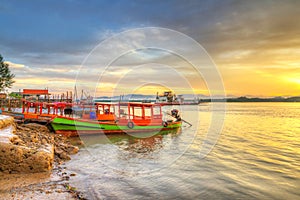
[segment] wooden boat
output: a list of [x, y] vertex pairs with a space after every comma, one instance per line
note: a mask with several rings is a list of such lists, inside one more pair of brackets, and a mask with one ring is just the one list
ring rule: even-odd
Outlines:
[[156, 99], [155, 103], [158, 104], [163, 105], [161, 106], [168, 105], [199, 105], [199, 100], [189, 101], [184, 101], [183, 95], [177, 95], [175, 94], [171, 91], [166, 91], [161, 95], [159, 95], [157, 91]]
[[[169, 120], [165, 121], [163, 120], [162, 109], [161, 105], [156, 104], [136, 103], [132, 103], [104, 104], [98, 103], [97, 106], [98, 108], [94, 114], [93, 111], [89, 114], [90, 118], [86, 119], [85, 113], [82, 118], [78, 118], [59, 116], [55, 117], [51, 122], [51, 126], [55, 133], [64, 135], [69, 137], [73, 136], [93, 134], [108, 134], [133, 133], [156, 132], [176, 129], [180, 128], [182, 123], [177, 111], [176, 117], [174, 114], [175, 120]], [[105, 112], [103, 113], [101, 112], [101, 108]], [[108, 115], [106, 117], [101, 115]]]
[[24, 100], [23, 99], [22, 104], [21, 112], [19, 112], [3, 111], [2, 114], [8, 115], [14, 117], [14, 118], [16, 122], [27, 123], [33, 122], [34, 123], [46, 124], [50, 122], [51, 120], [52, 119], [59, 115], [63, 116], [70, 115], [67, 110], [72, 110], [73, 103], [61, 102], [56, 102], [52, 103], [35, 101], [30, 101]]
[[65, 115], [66, 111], [67, 110], [71, 109], [73, 104], [72, 103], [60, 102], [49, 103], [45, 102], [37, 102], [23, 101], [22, 108], [22, 113], [24, 122], [29, 122], [46, 123], [50, 122], [52, 119], [60, 115]]

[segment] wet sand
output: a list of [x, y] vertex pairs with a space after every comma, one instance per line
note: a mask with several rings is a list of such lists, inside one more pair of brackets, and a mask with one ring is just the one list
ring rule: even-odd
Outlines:
[[0, 199], [43, 199], [47, 200], [52, 199], [84, 199], [81, 193], [77, 191], [74, 187], [70, 186], [68, 180], [76, 174], [67, 174], [63, 167], [58, 166], [51, 172], [42, 173], [20, 174], [8, 174], [0, 173]]

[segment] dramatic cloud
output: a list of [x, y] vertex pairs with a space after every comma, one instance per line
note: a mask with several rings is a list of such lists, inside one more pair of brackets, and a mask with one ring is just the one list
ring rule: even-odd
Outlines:
[[[72, 90], [79, 77], [79, 82], [85, 82], [86, 89], [95, 90], [94, 86], [106, 66], [97, 65], [113, 57], [117, 58], [105, 72], [97, 89], [101, 93], [111, 91], [115, 87], [114, 82], [123, 77], [122, 88], [130, 87], [146, 82], [150, 76], [155, 83], [163, 80], [179, 90], [185, 81], [174, 81], [171, 76], [165, 76], [170, 68], [164, 66], [172, 67], [190, 82], [194, 89], [202, 92], [206, 90], [205, 81], [185, 60], [165, 50], [142, 49], [145, 45], [145, 34], [131, 35], [131, 44], [137, 50], [121, 56], [109, 51], [103, 51], [98, 56], [88, 60], [87, 66], [80, 67], [86, 60], [91, 51], [99, 44], [108, 38], [126, 30], [151, 26], [173, 29], [189, 36], [205, 48], [217, 65], [223, 77], [227, 94], [234, 95], [254, 95], [258, 96], [289, 95], [299, 95], [300, 47], [300, 14], [299, 10], [300, 1], [257, 1], [214, 0], [210, 1], [117, 1], [113, 2], [107, 1], [58, 1], [32, 1], [28, 2], [16, 1], [4, 1], [0, 7], [0, 22], [2, 26], [0, 34], [0, 52], [9, 63], [12, 70], [16, 75], [16, 83], [12, 90], [29, 87], [38, 88], [48, 87], [54, 92]], [[127, 48], [128, 42], [119, 40], [110, 45], [120, 50]], [[160, 38], [161, 44], [168, 40], [165, 35], [157, 33], [156, 38]], [[172, 45], [179, 49], [184, 48], [184, 44], [174, 40]], [[143, 76], [130, 69], [137, 66], [144, 72]], [[194, 52], [190, 52], [190, 57], [197, 57]], [[204, 66], [202, 73], [206, 73]]]

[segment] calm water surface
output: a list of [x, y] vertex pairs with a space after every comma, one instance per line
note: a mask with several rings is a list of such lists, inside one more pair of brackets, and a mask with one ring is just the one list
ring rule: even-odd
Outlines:
[[188, 106], [182, 107], [184, 119], [192, 123], [192, 127], [183, 127], [182, 132], [143, 138], [136, 138], [123, 135], [106, 137], [95, 136], [95, 137], [82, 138], [86, 146], [66, 164], [68, 171], [78, 174], [70, 179], [71, 184], [85, 193], [88, 199], [221, 199], [300, 199], [300, 103], [228, 103], [223, 130], [216, 145], [210, 153], [203, 159], [198, 158], [203, 140], [211, 123], [211, 108], [209, 104], [197, 106]]

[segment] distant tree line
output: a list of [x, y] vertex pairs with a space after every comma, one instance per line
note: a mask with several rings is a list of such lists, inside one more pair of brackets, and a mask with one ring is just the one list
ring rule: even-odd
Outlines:
[[[267, 98], [254, 98], [242, 97], [234, 98], [218, 99], [214, 99], [214, 102], [300, 102], [300, 96], [295, 96], [297, 97], [291, 97], [285, 98], [281, 97]], [[201, 102], [210, 102], [213, 100], [209, 99], [201, 99], [200, 103]]]

